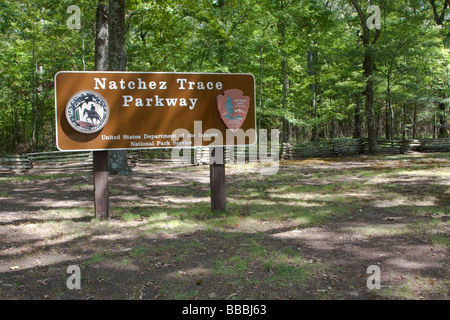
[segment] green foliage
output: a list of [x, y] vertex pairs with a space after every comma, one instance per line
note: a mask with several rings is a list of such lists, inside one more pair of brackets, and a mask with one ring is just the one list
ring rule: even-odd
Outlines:
[[[361, 28], [358, 16], [350, 1], [280, 0], [128, 0], [127, 5], [127, 68], [131, 71], [218, 72], [235, 72], [252, 73], [256, 79], [258, 124], [263, 128], [281, 128], [285, 119], [292, 140], [312, 139], [314, 130], [320, 133], [318, 137], [353, 136], [355, 110], [359, 101], [364, 104], [365, 81], [362, 70], [363, 50], [358, 35]], [[66, 23], [71, 14], [66, 11], [73, 1], [38, 0], [0, 1], [0, 95], [0, 153], [8, 153], [54, 149], [54, 75], [60, 70], [94, 70], [95, 16], [97, 1], [80, 0], [75, 3], [81, 8], [81, 29], [68, 29]], [[379, 121], [378, 135], [382, 137], [385, 125], [392, 121], [396, 137], [401, 136], [405, 129], [414, 125], [418, 135], [431, 136], [437, 127], [436, 119], [443, 111], [436, 108], [440, 101], [447, 103], [449, 88], [448, 53], [444, 45], [448, 33], [447, 26], [434, 23], [432, 6], [426, 1], [405, 0], [399, 1], [381, 1], [374, 1], [381, 7], [382, 27], [377, 44], [371, 48], [375, 61], [375, 111]], [[367, 15], [367, 2], [359, 1]], [[308, 52], [314, 52], [314, 58], [308, 63]], [[393, 109], [389, 120], [387, 115], [388, 105]]]
[[66, 20], [70, 15], [66, 11], [71, 1], [57, 1], [41, 0], [39, 1], [8, 1], [7, 4], [2, 3], [2, 14], [0, 20], [0, 50], [1, 54], [0, 65], [1, 72], [0, 80], [3, 85], [0, 91], [0, 137], [1, 153], [10, 152], [21, 152], [33, 149], [54, 149], [54, 86], [53, 81], [55, 73], [61, 70], [89, 70], [93, 65], [93, 48], [92, 28], [94, 20], [93, 8], [88, 1], [81, 1], [77, 3], [83, 13], [81, 26], [81, 30], [67, 28]]

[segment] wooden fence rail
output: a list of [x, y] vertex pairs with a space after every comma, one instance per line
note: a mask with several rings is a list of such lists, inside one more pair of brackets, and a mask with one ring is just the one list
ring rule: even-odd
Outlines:
[[32, 164], [28, 156], [22, 155], [17, 155], [15, 156], [8, 156], [0, 157], [0, 173], [9, 172], [19, 172], [26, 171], [32, 168]]
[[92, 158], [93, 160], [92, 152], [62, 152], [54, 151], [56, 152], [34, 153], [26, 154], [29, 158], [32, 165], [33, 170], [39, 171], [42, 170], [48, 170], [57, 169], [62, 170], [66, 169], [87, 170], [92, 170]]
[[[0, 173], [55, 171], [66, 171], [70, 170], [83, 171], [92, 171], [93, 166], [92, 161], [93, 157], [92, 152], [87, 151], [79, 152], [55, 152], [32, 153], [10, 156], [0, 156]], [[368, 139], [337, 139], [328, 141], [314, 142], [304, 142], [293, 145], [284, 143], [276, 150], [280, 160], [290, 160], [321, 157], [338, 157], [368, 153]], [[431, 152], [450, 152], [450, 138], [440, 139], [403, 140], [377, 140], [378, 149], [380, 153], [406, 153], [410, 151]], [[148, 150], [129, 150], [127, 154], [130, 167], [142, 166], [156, 162], [173, 162], [172, 155], [172, 149], [150, 149]], [[250, 147], [225, 147], [225, 163], [235, 163], [241, 161], [251, 162], [260, 160], [258, 145]], [[183, 161], [193, 164], [209, 164], [209, 147], [195, 148], [184, 148], [178, 161]], [[270, 157], [271, 147], [267, 145], [265, 158]]]
[[336, 140], [316, 142], [305, 142], [293, 145], [284, 143], [282, 146], [281, 159], [285, 160], [289, 160], [320, 157], [338, 157], [342, 156], [355, 155], [360, 153], [364, 153], [364, 142], [360, 139], [339, 139], [341, 140]]
[[435, 139], [421, 139], [420, 144], [419, 151], [426, 152], [445, 152], [450, 150], [450, 138], [439, 138]]

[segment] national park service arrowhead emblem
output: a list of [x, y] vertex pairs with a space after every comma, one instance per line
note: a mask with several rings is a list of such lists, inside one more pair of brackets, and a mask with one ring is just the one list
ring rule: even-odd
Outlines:
[[242, 91], [237, 89], [226, 90], [223, 94], [217, 96], [217, 105], [220, 116], [222, 120], [228, 129], [234, 133], [240, 129], [246, 118], [248, 113], [250, 103], [250, 99], [248, 96], [244, 96]]
[[107, 123], [109, 116], [109, 108], [105, 99], [99, 94], [93, 91], [80, 91], [71, 97], [66, 106], [65, 112], [66, 118], [71, 127], [78, 132], [86, 134], [91, 134], [100, 131]]

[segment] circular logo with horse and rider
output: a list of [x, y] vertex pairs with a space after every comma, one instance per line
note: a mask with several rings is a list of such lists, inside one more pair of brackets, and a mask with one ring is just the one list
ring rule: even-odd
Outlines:
[[72, 96], [68, 102], [65, 110], [66, 118], [71, 127], [78, 132], [86, 134], [91, 134], [100, 131], [107, 123], [109, 116], [109, 107], [105, 99], [98, 93], [86, 90], [85, 91], [81, 91]]

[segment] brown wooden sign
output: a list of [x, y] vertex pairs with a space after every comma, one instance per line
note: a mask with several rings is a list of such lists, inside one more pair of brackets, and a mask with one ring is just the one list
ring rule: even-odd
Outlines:
[[123, 72], [78, 72], [62, 71], [55, 74], [55, 111], [57, 146], [61, 151], [163, 148], [204, 146], [253, 145], [256, 141], [255, 88], [254, 76], [248, 74], [168, 73]]

